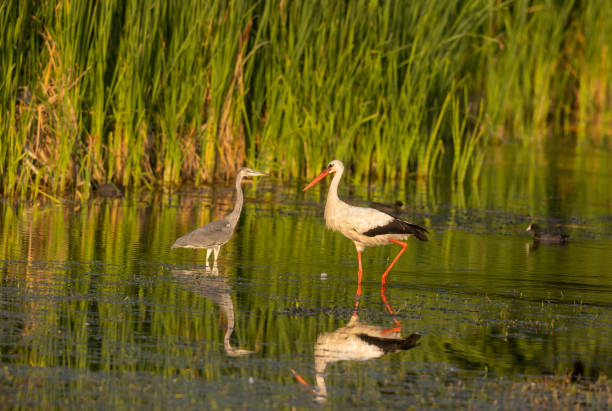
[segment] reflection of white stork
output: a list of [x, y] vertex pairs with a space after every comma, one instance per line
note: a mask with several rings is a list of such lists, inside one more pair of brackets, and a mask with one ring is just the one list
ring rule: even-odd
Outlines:
[[[380, 326], [360, 322], [354, 314], [347, 325], [332, 332], [319, 335], [314, 349], [316, 386], [313, 390], [316, 396], [317, 401], [326, 401], [327, 391], [324, 378], [327, 365], [340, 361], [364, 361], [378, 358], [386, 354], [409, 349], [415, 347], [420, 337], [418, 334], [411, 334], [403, 339], [398, 331], [387, 332]], [[291, 370], [300, 383], [309, 386], [307, 382], [293, 370]]]
[[[387, 213], [371, 208], [352, 206], [340, 200], [338, 196], [338, 185], [344, 170], [343, 162], [334, 159], [323, 171], [304, 188], [304, 192], [329, 174], [335, 174], [330, 185], [325, 208], [325, 220], [328, 228], [339, 232], [354, 242], [358, 257], [358, 279], [357, 296], [361, 296], [361, 288], [362, 270], [361, 255], [366, 246], [388, 245], [391, 241], [403, 247], [381, 277], [381, 296], [389, 312], [394, 313], [388, 304], [384, 295], [386, 283], [386, 278], [390, 270], [408, 246], [399, 240], [405, 240], [411, 235], [422, 241], [427, 241], [427, 230], [417, 225]], [[396, 327], [390, 331], [401, 331], [401, 326], [395, 318]]]
[[231, 287], [226, 276], [218, 276], [218, 266], [211, 269], [207, 267], [204, 276], [200, 271], [194, 270], [189, 270], [173, 269], [172, 271], [175, 277], [185, 288], [202, 295], [217, 304], [225, 315], [227, 320], [227, 328], [224, 335], [224, 350], [228, 356], [235, 357], [251, 354], [257, 352], [254, 351], [236, 348], [231, 345], [230, 339], [235, 327], [235, 319], [233, 302], [230, 295]]

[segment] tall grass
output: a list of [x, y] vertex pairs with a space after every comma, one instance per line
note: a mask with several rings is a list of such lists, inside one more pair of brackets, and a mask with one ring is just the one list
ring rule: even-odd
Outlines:
[[285, 179], [314, 174], [331, 158], [339, 158], [349, 165], [356, 180], [404, 180], [412, 173], [425, 177], [437, 174], [445, 163], [453, 164], [452, 181], [461, 184], [468, 174], [476, 178], [491, 142], [519, 139], [529, 146], [561, 133], [577, 135], [577, 141], [604, 145], [612, 132], [611, 30], [612, 12], [604, 0], [558, 2], [551, 0], [470, 0], [462, 2], [396, 2], [388, 0], [343, 2], [231, 1], [151, 1], [145, 6], [134, 0], [112, 0], [103, 2], [22, 0], [0, 4], [0, 21], [5, 29], [0, 34], [1, 111], [0, 116], [0, 187], [3, 196], [44, 192], [53, 196], [73, 189], [84, 198], [88, 197], [93, 183], [114, 182], [134, 186], [196, 184], [229, 177], [244, 163], [267, 169]]

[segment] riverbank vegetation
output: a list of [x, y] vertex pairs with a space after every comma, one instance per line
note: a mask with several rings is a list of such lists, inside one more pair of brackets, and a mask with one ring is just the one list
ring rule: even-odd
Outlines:
[[2, 196], [58, 195], [70, 190], [87, 199], [95, 183], [113, 182], [133, 187], [197, 185], [229, 177], [243, 164], [270, 171], [282, 179], [314, 175], [331, 158], [341, 158], [357, 181], [387, 179], [402, 182], [409, 176], [429, 177], [447, 168], [454, 185], [478, 179], [482, 163], [493, 145], [515, 142], [536, 148], [546, 139], [558, 139], [561, 144], [606, 146], [612, 133], [612, 58], [612, 10], [605, 0], [555, 2], [551, 0], [470, 0], [462, 2], [396, 1], [307, 2], [269, 1], [158, 1], [112, 0], [101, 2], [19, 0], [0, 4], [0, 105], [0, 188]]

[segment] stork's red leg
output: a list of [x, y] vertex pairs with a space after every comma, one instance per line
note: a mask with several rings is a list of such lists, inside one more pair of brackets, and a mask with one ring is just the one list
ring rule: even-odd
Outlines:
[[358, 280], [357, 295], [361, 296], [361, 290], [362, 272], [363, 274], [362, 268], [361, 251], [359, 250], [357, 251], [358, 257]]
[[312, 392], [316, 392], [315, 391], [305, 379], [298, 374], [294, 369], [290, 368], [289, 368], [292, 373], [294, 376], [298, 381], [300, 383], [304, 386], [311, 390]]
[[[381, 298], [390, 314], [394, 315], [394, 311], [391, 308], [387, 300], [385, 295], [386, 289], [386, 278], [389, 272], [393, 266], [404, 252], [407, 246], [407, 244], [403, 242], [390, 238], [389, 241], [400, 245], [402, 248], [383, 274], [381, 278]], [[399, 322], [395, 317], [393, 319], [396, 325], [394, 328], [387, 330], [382, 331], [382, 333], [395, 332], [401, 332], [401, 326]]]
[[[401, 329], [401, 325], [398, 320], [394, 317], [393, 316], [393, 320], [396, 325], [394, 328], [383, 330], [382, 333], [383, 334], [391, 332], [401, 332], [402, 328]], [[385, 296], [385, 292], [384, 288], [385, 287], [381, 288], [381, 297], [386, 307], [390, 314], [394, 315], [394, 311], [391, 308]]]
[[390, 238], [389, 241], [400, 245], [402, 248], [383, 274], [381, 278], [382, 285], [384, 286], [386, 283], [386, 278], [389, 272], [394, 265], [396, 263], [407, 247], [407, 244], [403, 242]]
[[361, 251], [357, 249], [358, 261], [358, 283], [356, 297], [356, 301], [355, 303], [353, 316], [355, 316], [360, 302], [361, 290], [362, 272], [363, 274], [362, 268], [361, 255]]

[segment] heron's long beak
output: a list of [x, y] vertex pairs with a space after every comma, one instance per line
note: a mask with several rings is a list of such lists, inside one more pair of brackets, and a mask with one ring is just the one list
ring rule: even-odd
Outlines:
[[327, 168], [326, 168], [306, 186], [303, 190], [304, 191], [305, 191], [313, 186], [329, 174], [329, 172]]
[[267, 173], [262, 172], [254, 170], [253, 170], [249, 172], [249, 176], [267, 176]]

